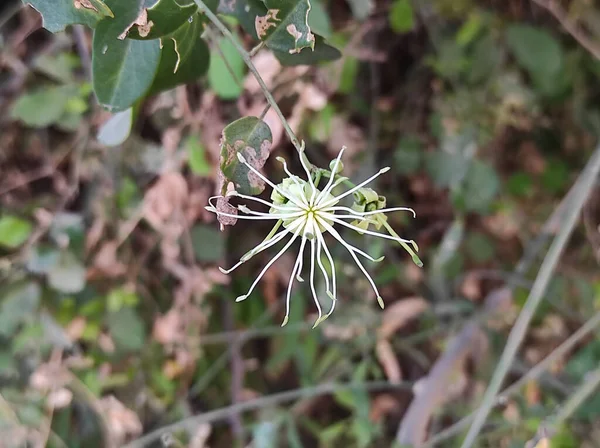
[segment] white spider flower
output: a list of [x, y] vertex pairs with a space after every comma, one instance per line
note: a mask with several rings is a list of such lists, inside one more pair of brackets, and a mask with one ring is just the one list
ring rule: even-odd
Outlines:
[[[286, 312], [282, 326], [288, 322], [292, 289], [294, 277], [302, 283], [303, 256], [306, 246], [310, 244], [310, 259], [309, 282], [318, 317], [313, 328], [332, 314], [336, 304], [336, 272], [333, 258], [327, 246], [324, 234], [328, 233], [347, 250], [374, 290], [379, 304], [383, 309], [384, 303], [375, 283], [361, 262], [358, 255], [374, 262], [380, 262], [384, 257], [375, 259], [360, 249], [346, 242], [335, 228], [338, 224], [358, 232], [398, 242], [409, 252], [417, 265], [423, 265], [416, 253], [418, 247], [414, 241], [400, 238], [389, 225], [385, 213], [397, 211], [408, 211], [416, 216], [413, 209], [405, 207], [385, 208], [385, 198], [377, 195], [375, 191], [364, 186], [391, 169], [387, 166], [363, 182], [336, 196], [332, 190], [349, 179], [337, 175], [342, 169], [341, 157], [346, 147], [342, 147], [338, 157], [330, 164], [331, 172], [317, 169], [314, 180], [305, 156], [301, 153], [301, 163], [307, 175], [307, 181], [289, 172], [285, 159], [278, 158], [288, 176], [277, 186], [246, 161], [242, 154], [237, 154], [238, 160], [272, 188], [271, 202], [259, 198], [238, 193], [234, 191], [227, 194], [270, 206], [268, 212], [253, 211], [243, 204], [236, 207], [246, 215], [232, 214], [217, 210], [212, 201], [224, 196], [212, 196], [206, 209], [219, 215], [239, 219], [276, 221], [272, 230], [262, 242], [243, 256], [238, 263], [229, 269], [218, 268], [227, 275], [257, 254], [275, 245], [287, 236], [291, 236], [285, 245], [265, 266], [251, 285], [247, 293], [236, 298], [237, 302], [244, 300], [250, 295], [268, 269], [289, 249], [296, 240], [300, 239], [300, 247], [291, 273], [286, 296]], [[315, 289], [315, 263], [323, 275], [327, 294], [332, 301], [330, 310], [324, 316]], [[339, 205], [339, 201], [351, 195], [355, 197], [353, 208]], [[391, 235], [368, 230], [369, 223], [380, 229], [383, 225]], [[328, 183], [321, 189], [317, 188], [322, 174], [329, 175]], [[322, 260], [323, 251], [330, 265], [331, 275], [326, 270]]]

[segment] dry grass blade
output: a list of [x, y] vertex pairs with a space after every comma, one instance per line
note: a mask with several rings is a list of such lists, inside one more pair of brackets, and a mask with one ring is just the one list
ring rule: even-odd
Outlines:
[[545, 293], [553, 272], [572, 232], [589, 194], [595, 184], [600, 168], [600, 146], [598, 146], [578, 180], [576, 189], [577, 193], [572, 196], [572, 200], [565, 210], [563, 216], [563, 225], [554, 240], [542, 264], [527, 300], [508, 338], [506, 346], [483, 399], [482, 403], [462, 445], [462, 448], [469, 448], [473, 445], [487, 417], [493, 406], [497, 395], [522, 341], [526, 333], [532, 318]]

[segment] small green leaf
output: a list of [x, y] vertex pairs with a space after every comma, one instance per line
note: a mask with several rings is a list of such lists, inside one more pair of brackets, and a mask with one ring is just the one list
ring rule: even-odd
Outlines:
[[256, 31], [259, 39], [263, 41], [267, 46], [273, 50], [291, 54], [298, 53], [305, 48], [313, 49], [315, 44], [315, 38], [308, 24], [308, 16], [311, 5], [309, 0], [262, 0], [267, 8], [266, 14], [262, 16], [256, 16], [255, 21]]
[[208, 46], [201, 37], [203, 30], [201, 18], [198, 14], [194, 14], [192, 22], [187, 21], [171, 34], [161, 38], [162, 45], [160, 63], [153, 83], [148, 93], [150, 95], [173, 88], [178, 85], [192, 82], [205, 75], [209, 67], [210, 56]]
[[197, 225], [192, 228], [191, 233], [192, 244], [197, 260], [203, 262], [216, 262], [223, 259], [225, 256], [225, 242], [223, 238], [223, 234], [213, 226]]
[[[238, 98], [243, 90], [242, 81], [244, 76], [245, 66], [244, 62], [232, 43], [228, 40], [223, 38], [218, 43], [221, 53], [217, 51], [212, 51], [210, 55], [210, 64], [208, 72], [208, 80], [212, 89], [220, 98], [228, 100]], [[226, 58], [227, 64], [223, 58]]]
[[115, 19], [104, 19], [98, 24], [94, 33], [92, 66], [94, 90], [99, 102], [112, 111], [121, 111], [127, 109], [144, 96], [151, 86], [160, 61], [160, 40], [142, 41], [124, 38], [123, 34], [126, 28], [136, 19], [144, 1], [140, 0], [122, 2], [118, 0], [107, 1], [115, 14]]
[[558, 40], [545, 30], [531, 25], [512, 25], [507, 29], [506, 36], [507, 44], [520, 66], [524, 68], [529, 73], [540, 93], [550, 96], [555, 95], [563, 90], [568, 79], [565, 73], [565, 57], [563, 49]]
[[389, 14], [390, 26], [392, 30], [398, 33], [405, 33], [411, 31], [414, 27], [415, 18], [414, 17], [414, 11], [410, 0], [395, 0], [390, 10]]
[[202, 145], [198, 136], [190, 136], [186, 141], [185, 146], [188, 157], [188, 163], [192, 173], [198, 176], [208, 176], [212, 171], [211, 165], [209, 163], [206, 158], [206, 150]]
[[479, 160], [473, 160], [470, 166], [465, 179], [464, 194], [465, 205], [468, 210], [479, 211], [485, 211], [498, 192], [500, 184], [498, 177], [492, 166]]
[[478, 232], [471, 232], [473, 233], [468, 233], [465, 241], [466, 249], [472, 259], [478, 263], [484, 263], [489, 261], [495, 256], [495, 249], [489, 237], [482, 233]]
[[454, 185], [462, 179], [466, 173], [468, 168], [468, 163], [462, 154], [454, 154], [443, 151], [438, 151], [426, 154], [426, 169], [435, 184], [439, 187], [449, 187]]
[[138, 22], [131, 25], [127, 34], [127, 38], [150, 40], [165, 36], [174, 32], [190, 19], [197, 11], [197, 6], [192, 0], [187, 4], [173, 0], [158, 0], [152, 7], [143, 9]]
[[255, 195], [260, 194], [264, 188], [263, 181], [238, 160], [238, 153], [245, 157], [248, 163], [257, 169], [261, 168], [269, 156], [272, 142], [272, 135], [269, 126], [263, 121], [256, 117], [244, 117], [230, 124], [224, 129], [221, 144], [221, 162], [220, 167], [223, 174], [228, 180], [234, 183], [237, 191], [244, 194]]
[[11, 215], [5, 215], [0, 218], [0, 246], [3, 246], [12, 249], [16, 248], [25, 242], [33, 230], [31, 223], [18, 217]]
[[114, 17], [111, 10], [102, 0], [23, 0], [24, 4], [29, 4], [42, 15], [44, 28], [54, 33], [64, 30], [66, 26], [73, 24], [82, 24], [91, 28], [95, 27], [99, 20], [105, 17]]
[[315, 34], [315, 44], [313, 49], [306, 48], [297, 53], [293, 53], [278, 51], [273, 52], [283, 66], [310, 65], [314, 65], [323, 62], [331, 61], [339, 59], [341, 55], [340, 51], [326, 43], [321, 36]]
[[423, 153], [420, 140], [414, 136], [404, 136], [399, 142], [394, 155], [394, 165], [398, 172], [402, 174], [414, 174], [421, 166], [423, 158]]
[[21, 322], [31, 317], [36, 311], [39, 305], [41, 298], [41, 290], [38, 284], [34, 282], [28, 282], [10, 286], [6, 289], [3, 288], [1, 296], [2, 300], [0, 307], [0, 335], [9, 336], [15, 331]]
[[118, 288], [110, 291], [106, 298], [107, 308], [108, 312], [116, 312], [120, 311], [123, 307], [133, 307], [137, 305], [139, 301], [139, 299], [135, 292], [129, 291], [123, 288]]
[[145, 340], [145, 332], [144, 323], [133, 308], [124, 308], [118, 312], [107, 315], [107, 325], [117, 347], [120, 351], [135, 351], [140, 349], [144, 346]]
[[33, 127], [46, 127], [58, 122], [65, 113], [70, 99], [75, 92], [73, 86], [49, 86], [37, 89], [33, 92], [21, 96], [14, 105], [11, 114], [12, 118], [20, 120], [27, 125]]
[[115, 114], [100, 127], [97, 138], [100, 143], [106, 146], [111, 147], [117, 146], [123, 143], [129, 137], [133, 122], [133, 118], [134, 112], [132, 107]]
[[56, 263], [48, 270], [47, 277], [49, 285], [56, 290], [65, 293], [77, 293], [84, 289], [86, 282], [86, 269], [71, 251], [63, 251], [59, 256]]

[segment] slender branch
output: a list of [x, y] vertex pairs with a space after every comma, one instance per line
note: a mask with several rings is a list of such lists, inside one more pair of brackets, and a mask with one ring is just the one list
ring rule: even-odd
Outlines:
[[509, 335], [507, 343], [493, 376], [483, 398], [482, 403], [462, 445], [462, 448], [469, 448], [473, 445], [484, 424], [487, 417], [493, 406], [501, 386], [521, 344], [533, 316], [544, 295], [554, 270], [578, 219], [581, 210], [590, 192], [594, 186], [600, 170], [600, 144], [592, 156], [577, 182], [579, 185], [577, 193], [573, 195], [571, 203], [567, 206], [563, 215], [563, 224], [553, 242], [541, 266], [528, 298], [514, 326]]
[[570, 397], [566, 401], [555, 416], [550, 421], [550, 425], [557, 427], [559, 426], [572, 416], [572, 415], [595, 391], [600, 385], [600, 367], [592, 372], [587, 374], [580, 385]]
[[554, 0], [531, 0], [541, 7], [549, 11], [569, 34], [584, 48], [594, 56], [595, 58], [600, 60], [600, 46], [598, 45], [577, 26], [577, 24], [570, 20], [566, 11], [562, 9], [562, 8], [558, 2]]
[[142, 448], [147, 446], [167, 433], [171, 433], [182, 430], [189, 430], [203, 423], [214, 422], [226, 418], [235, 412], [239, 413], [267, 407], [279, 405], [285, 402], [292, 401], [299, 399], [334, 393], [341, 390], [362, 390], [391, 389], [398, 388], [409, 389], [414, 385], [408, 382], [393, 384], [386, 381], [374, 381], [376, 382], [353, 383], [337, 384], [333, 383], [292, 390], [271, 395], [229, 406], [187, 418], [175, 423], [160, 428], [124, 446], [123, 448]]
[[[494, 401], [494, 405], [500, 404], [507, 398], [518, 392], [528, 381], [538, 378], [545, 372], [557, 361], [571, 350], [583, 339], [600, 325], [600, 311], [590, 319], [560, 345], [541, 361], [532, 368], [518, 380], [499, 394]], [[424, 444], [422, 448], [429, 448], [436, 446], [452, 437], [457, 435], [468, 427], [469, 423], [475, 418], [476, 411], [461, 419], [461, 420], [437, 434]]]
[[219, 30], [226, 38], [230, 40], [259, 84], [267, 101], [277, 114], [282, 124], [292, 143], [299, 152], [303, 152], [303, 147], [291, 128], [285, 117], [276, 102], [258, 71], [251, 60], [251, 55], [244, 49], [231, 32], [206, 5], [202, 0], [193, 0], [198, 7]]

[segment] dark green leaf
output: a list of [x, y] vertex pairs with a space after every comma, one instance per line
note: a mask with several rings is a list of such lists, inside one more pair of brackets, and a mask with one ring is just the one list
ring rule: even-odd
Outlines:
[[31, 233], [33, 228], [30, 222], [12, 215], [5, 215], [0, 218], [0, 245], [8, 248], [13, 249], [19, 246], [25, 242]]
[[237, 99], [243, 90], [242, 84], [244, 75], [245, 67], [244, 61], [233, 45], [229, 40], [222, 38], [218, 44], [221, 52], [215, 51], [211, 52], [210, 59], [210, 64], [208, 72], [208, 79], [213, 91], [221, 98], [226, 99]]
[[336, 60], [341, 57], [340, 51], [326, 43], [321, 36], [317, 35], [314, 37], [316, 38], [314, 49], [306, 48], [297, 53], [290, 53], [278, 51], [274, 51], [274, 53], [282, 65], [288, 66], [305, 65], [314, 65], [318, 63]]
[[289, 54], [299, 53], [302, 49], [307, 48], [313, 49], [315, 44], [315, 38], [308, 24], [308, 16], [310, 8], [310, 4], [309, 0], [262, 0], [268, 9], [264, 16], [256, 16], [255, 21], [256, 31], [259, 39], [263, 41], [270, 48], [275, 51], [283, 52]]
[[541, 93], [550, 96], [556, 95], [565, 88], [565, 55], [560, 43], [549, 33], [543, 29], [527, 25], [512, 25], [507, 29], [506, 36], [507, 44], [520, 66], [527, 70]]
[[224, 235], [213, 226], [201, 225], [195, 225], [191, 231], [191, 236], [194, 252], [198, 261], [205, 262], [216, 262], [223, 259], [225, 255], [225, 246], [223, 236]]
[[261, 168], [269, 156], [272, 140], [271, 130], [265, 122], [256, 117], [244, 117], [228, 125], [223, 132], [221, 147], [221, 161], [220, 168], [226, 179], [234, 183], [237, 191], [244, 194], [255, 195], [260, 194], [264, 188], [264, 183], [244, 165], [238, 159], [238, 152], [245, 158], [248, 163], [257, 169]]
[[38, 308], [41, 298], [41, 290], [38, 284], [34, 282], [29, 282], [16, 285], [12, 285], [6, 290], [2, 290], [2, 300], [0, 308], [0, 334], [7, 336], [11, 334], [22, 321], [32, 316]]
[[99, 102], [112, 111], [121, 111], [130, 107], [146, 93], [152, 84], [160, 59], [160, 40], [142, 41], [124, 38], [123, 34], [125, 30], [137, 17], [144, 0], [122, 2], [118, 0], [107, 2], [115, 14], [115, 19], [103, 19], [98, 25], [94, 33], [92, 66], [94, 90]]
[[122, 351], [135, 351], [140, 349], [144, 346], [145, 338], [145, 331], [143, 322], [133, 308], [124, 308], [116, 313], [110, 313], [107, 318], [107, 324], [111, 335], [118, 349]]
[[498, 192], [500, 184], [498, 177], [493, 167], [479, 160], [473, 160], [470, 166], [465, 179], [464, 194], [465, 205], [468, 210], [479, 211], [483, 211], [487, 208], [489, 204], [494, 198]]
[[412, 136], [405, 136], [399, 142], [394, 155], [394, 165], [397, 171], [402, 174], [414, 174], [421, 166], [423, 158], [423, 153], [420, 140], [416, 137]]
[[235, 17], [245, 31], [255, 39], [259, 40], [255, 25], [257, 17], [266, 15], [267, 9], [261, 0], [219, 0], [218, 12], [225, 15]]
[[466, 249], [470, 256], [475, 262], [484, 263], [491, 260], [495, 254], [495, 249], [489, 237], [482, 233], [477, 232], [468, 233], [465, 241]]
[[414, 27], [414, 21], [415, 23], [413, 7], [410, 0], [395, 0], [389, 12], [389, 20], [391, 29], [398, 33], [405, 33], [411, 31]]
[[160, 62], [156, 76], [148, 94], [153, 94], [176, 87], [178, 85], [193, 82], [205, 74], [208, 70], [210, 57], [208, 48], [205, 42], [201, 37], [203, 27], [200, 17], [197, 13], [191, 22], [187, 21], [173, 33], [163, 38]]
[[149, 40], [165, 36], [174, 32], [190, 19], [197, 11], [197, 5], [192, 1], [185, 5], [186, 1], [168, 0], [158, 0], [154, 5], [149, 8], [144, 9], [137, 22], [132, 24], [128, 31], [127, 37], [135, 39], [144, 39]]
[[24, 4], [29, 4], [41, 14], [43, 19], [43, 26], [48, 30], [55, 33], [64, 30], [66, 26], [73, 24], [82, 24], [94, 28], [100, 19], [107, 17], [113, 17], [112, 11], [105, 3], [100, 0], [24, 0]]

